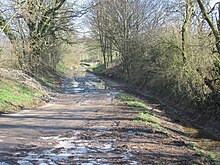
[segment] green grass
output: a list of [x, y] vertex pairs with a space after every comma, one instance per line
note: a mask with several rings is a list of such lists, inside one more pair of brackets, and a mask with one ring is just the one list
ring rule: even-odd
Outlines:
[[126, 94], [122, 93], [124, 94], [121, 93], [117, 95], [116, 94], [116, 98], [122, 101], [127, 105], [131, 107], [136, 107], [145, 109], [145, 104], [139, 101], [138, 100], [138, 99], [133, 96]]
[[[155, 128], [167, 134], [168, 130], [162, 126], [159, 119], [150, 114], [150, 111], [148, 110], [143, 102], [138, 101], [138, 98], [136, 98], [130, 95], [121, 93], [117, 95], [116, 94], [116, 98], [120, 100], [123, 103], [128, 106], [136, 108], [140, 111], [136, 119], [132, 121], [139, 123], [140, 122], [146, 122]], [[218, 160], [216, 155], [212, 152], [208, 152], [203, 150], [199, 148], [194, 144], [192, 143], [188, 143], [187, 146], [189, 148], [196, 151], [198, 153], [202, 156], [209, 161], [210, 160], [215, 163], [218, 164], [220, 164], [220, 160]]]
[[186, 146], [190, 149], [194, 150], [200, 155], [209, 161], [211, 160], [214, 164], [220, 164], [220, 159], [217, 158], [216, 154], [212, 152], [206, 151], [196, 146], [196, 144], [192, 143], [187, 143]]
[[165, 131], [161, 126], [160, 123], [160, 121], [150, 114], [149, 115], [148, 111], [143, 111], [139, 113], [137, 117], [138, 118], [133, 121], [136, 122], [146, 122], [150, 124], [155, 128]]
[[159, 123], [153, 116], [148, 113], [140, 112], [138, 116], [138, 118], [142, 120], [143, 121], [145, 121], [156, 124], [160, 124]]
[[16, 81], [10, 81], [6, 80], [6, 81], [0, 83], [0, 113], [3, 113], [12, 112], [16, 110], [20, 109], [27, 106], [31, 106], [31, 105], [36, 103], [36, 102], [40, 101], [40, 99], [43, 95], [44, 94], [36, 90], [26, 86], [23, 84]]
[[102, 64], [101, 64], [97, 65], [97, 66], [93, 68], [93, 73], [98, 74], [102, 73], [105, 69], [104, 65]]
[[126, 105], [130, 107], [132, 107], [136, 108], [140, 111], [137, 117], [134, 121], [135, 122], [147, 122], [153, 126], [154, 127], [161, 130], [165, 131], [160, 125], [160, 124], [159, 120], [155, 118], [155, 117], [151, 115], [148, 109], [146, 109], [146, 107], [144, 103], [140, 101], [138, 101], [138, 98], [136, 98], [130, 95], [122, 93], [121, 93], [117, 95], [116, 94], [116, 98], [120, 100]]
[[58, 62], [57, 69], [58, 71], [62, 73], [65, 73], [69, 70], [71, 69], [65, 65], [65, 64], [60, 62], [59, 64]]
[[118, 99], [122, 101], [136, 101], [138, 100], [134, 97], [130, 95], [126, 94], [119, 93], [121, 94], [117, 94], [116, 97]]
[[95, 74], [101, 74], [105, 69], [105, 68], [104, 64], [89, 63], [81, 63], [81, 65], [83, 65], [89, 73], [90, 72], [91, 72]]
[[40, 76], [38, 76], [37, 79], [42, 85], [47, 87], [54, 88], [55, 88], [58, 83], [59, 86], [59, 81], [60, 81], [59, 77], [54, 76], [50, 75], [52, 76], [42, 75]]
[[145, 104], [141, 102], [137, 101], [128, 101], [127, 100], [126, 105], [133, 107], [145, 108]]

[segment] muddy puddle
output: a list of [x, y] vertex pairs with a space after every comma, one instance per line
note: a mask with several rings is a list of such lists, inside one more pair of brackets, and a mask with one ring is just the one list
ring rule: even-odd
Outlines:
[[[216, 141], [213, 139], [216, 139], [213, 135], [203, 130], [191, 127], [190, 124], [185, 121], [179, 124], [181, 124], [183, 128], [183, 133], [188, 137], [200, 148], [204, 150], [214, 152], [220, 159], [220, 141]], [[111, 89], [105, 82], [101, 81], [100, 83], [97, 83], [96, 87], [100, 89]], [[118, 87], [118, 86], [114, 84], [114, 86]], [[120, 90], [120, 85], [119, 88]]]
[[[220, 141], [216, 141], [218, 140], [215, 135], [212, 134], [207, 131], [193, 127], [191, 123], [183, 118], [176, 112], [174, 111], [170, 111], [169, 114], [170, 117], [173, 117], [177, 119], [179, 118], [180, 119], [179, 123], [182, 127], [182, 133], [189, 138], [190, 138], [191, 141], [196, 144], [196, 146], [206, 151], [212, 152], [215, 153], [218, 158], [220, 158]], [[149, 101], [156, 105], [160, 105], [161, 104], [155, 96], [150, 93], [151, 92], [145, 91], [144, 93], [135, 91], [137, 90], [132, 90], [128, 88], [126, 88], [126, 92], [134, 95], [138, 97], [138, 95], [140, 99], [145, 101]]]
[[[114, 100], [115, 95], [127, 88], [125, 85], [105, 79], [101, 79], [83, 70], [72, 78], [65, 78], [63, 85], [63, 94], [58, 94], [57, 100], [45, 106], [38, 111], [24, 111], [23, 114], [9, 116], [5, 122], [10, 121], [10, 125], [3, 124], [0, 140], [3, 139], [2, 146], [2, 152], [0, 149], [0, 165], [10, 165], [14, 164], [25, 165], [60, 165], [64, 164], [95, 165], [123, 164], [124, 165], [149, 164], [163, 164], [164, 161], [168, 164], [190, 164], [187, 162], [196, 162], [201, 159], [195, 152], [185, 146], [184, 143], [179, 144], [179, 137], [171, 137], [167, 134], [160, 131], [156, 131], [150, 126], [145, 123], [137, 123], [133, 122], [139, 110], [132, 111], [133, 109], [123, 106]], [[202, 146], [205, 149], [211, 151], [219, 151], [220, 144], [212, 140], [208, 140], [202, 136], [199, 130], [184, 127], [184, 132], [196, 142], [198, 146]], [[10, 148], [6, 152], [3, 147], [11, 143]], [[178, 126], [178, 130], [181, 130], [181, 126]], [[10, 135], [8, 129], [12, 129]], [[25, 138], [23, 140], [17, 137]]]
[[64, 89], [64, 93], [67, 94], [95, 94], [99, 93], [108, 92], [108, 90], [114, 90], [114, 88], [109, 87], [106, 83], [95, 76], [89, 73], [86, 73], [86, 75], [81, 77], [80, 75], [78, 78], [78, 76], [73, 79], [68, 79], [68, 78], [64, 80], [64, 84], [63, 85]]
[[[70, 134], [61, 136], [40, 137], [44, 142], [50, 144], [50, 149], [36, 150], [29, 152], [26, 156], [16, 162], [20, 165], [31, 165], [35, 164], [44, 165], [48, 164], [51, 165], [56, 165], [62, 163], [67, 163], [67, 164], [71, 162], [75, 164], [82, 165], [97, 165], [120, 164], [126, 164], [135, 165], [139, 163], [134, 160], [133, 156], [131, 151], [123, 151], [116, 148], [114, 144], [117, 140], [113, 138], [105, 136], [106, 132], [105, 131], [101, 131], [94, 134], [92, 131], [83, 132], [75, 131]], [[111, 134], [113, 132], [107, 132]]]
[[[31, 165], [36, 164], [43, 165], [50, 164], [48, 165], [67, 164], [70, 162], [74, 162], [74, 164], [85, 165], [96, 165], [121, 164], [125, 164], [134, 165], [138, 164], [133, 155], [131, 150], [122, 150], [116, 147], [117, 139], [115, 136], [105, 136], [106, 133], [113, 134], [113, 132], [106, 132], [105, 129], [100, 129], [95, 133], [88, 131], [84, 132], [80, 131], [74, 131], [69, 134], [65, 135], [40, 137], [41, 140], [46, 144], [47, 148], [43, 148], [31, 151], [26, 156], [21, 158], [16, 162], [20, 165]], [[121, 87], [114, 83], [114, 86], [111, 86], [111, 82], [106, 82], [91, 74], [83, 71], [75, 75], [73, 79], [66, 78], [63, 85], [64, 93], [67, 94], [76, 94], [87, 95], [100, 94], [104, 93], [107, 95], [114, 95], [122, 91]], [[185, 126], [187, 127], [183, 127], [183, 132], [189, 137], [200, 147], [205, 150], [211, 151], [217, 153], [218, 156], [220, 156], [220, 142], [211, 140], [209, 135], [194, 128], [189, 127]], [[84, 103], [85, 104], [90, 100], [85, 100]], [[128, 135], [133, 133], [132, 132], [128, 132]], [[6, 165], [0, 163], [0, 165]], [[114, 87], [117, 86], [117, 89]]]
[[[113, 95], [123, 91], [124, 87], [128, 93], [129, 91], [125, 86], [116, 82], [111, 81], [107, 80], [106, 82], [93, 75], [94, 74], [86, 73], [83, 69], [81, 72], [77, 73], [76, 78], [64, 84], [67, 88], [65, 89], [65, 93], [70, 94], [94, 94], [106, 92], [108, 94], [112, 94], [112, 91], [114, 91]], [[216, 153], [216, 155], [220, 157], [220, 141], [215, 141], [213, 135], [210, 134], [202, 130], [197, 129], [192, 127], [185, 121], [184, 121], [179, 124], [183, 125], [183, 133], [187, 136], [192, 139], [193, 142], [199, 147], [205, 150], [210, 151]]]

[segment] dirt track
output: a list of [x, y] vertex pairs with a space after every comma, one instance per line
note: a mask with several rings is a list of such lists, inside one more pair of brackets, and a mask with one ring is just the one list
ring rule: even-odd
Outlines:
[[160, 131], [145, 123], [136, 123], [133, 121], [137, 116], [139, 110], [122, 105], [119, 101], [115, 99], [115, 95], [120, 91], [112, 88], [108, 88], [95, 76], [88, 74], [84, 75], [83, 71], [78, 73], [74, 79], [66, 79], [64, 85], [65, 93], [61, 94], [57, 94], [51, 102], [35, 110], [25, 110], [19, 113], [2, 116], [0, 120], [0, 165], [14, 164], [27, 165], [37, 164], [35, 165], [76, 164], [92, 165], [96, 164], [184, 164], [202, 163], [203, 160], [193, 151], [187, 148], [178, 133], [181, 132], [181, 126], [165, 121], [164, 122], [175, 134], [168, 134]]

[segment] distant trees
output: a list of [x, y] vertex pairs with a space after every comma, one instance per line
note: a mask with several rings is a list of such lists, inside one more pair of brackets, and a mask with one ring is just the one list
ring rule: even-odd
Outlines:
[[[143, 38], [143, 34], [146, 30], [147, 26], [151, 23], [155, 25], [160, 21], [160, 12], [159, 5], [156, 3], [162, 4], [159, 2], [155, 3], [155, 2], [143, 0], [94, 0], [94, 3], [98, 4], [91, 12], [90, 22], [92, 26], [92, 30], [98, 40], [99, 40], [103, 56], [104, 63], [107, 68], [108, 64], [113, 61], [113, 53], [118, 54], [120, 58], [123, 62], [123, 68], [127, 75], [128, 80], [131, 74], [132, 61], [137, 60], [136, 55], [142, 56], [144, 53], [144, 45], [141, 43]], [[153, 15], [153, 10], [156, 10], [159, 9], [157, 15]], [[151, 18], [147, 19], [148, 16], [152, 16]], [[153, 16], [156, 19], [151, 20]], [[157, 9], [153, 8], [157, 6]]]
[[164, 0], [160, 1], [142, 0], [92, 0], [97, 6], [90, 11], [90, 25], [92, 29], [92, 33], [99, 42], [102, 53], [105, 66], [113, 65], [115, 61], [121, 60], [120, 67], [124, 75], [124, 79], [135, 84], [140, 86], [140, 90], [144, 87], [148, 87], [157, 91], [171, 95], [197, 106], [202, 106], [207, 105], [220, 114], [219, 106], [220, 94], [220, 48], [220, 4], [219, 2], [211, 9], [209, 0], [183, 0], [179, 1], [175, 0]]
[[75, 2], [71, 2], [64, 0], [35, 0], [37, 1], [29, 0], [10, 0], [1, 2], [0, 17], [0, 28], [4, 33], [10, 40], [16, 50], [16, 53], [18, 57], [18, 63], [20, 68], [28, 72], [36, 73], [45, 69], [46, 68], [50, 68], [55, 69], [56, 65], [60, 59], [60, 55], [59, 48], [61, 44], [66, 43], [71, 43], [71, 39], [75, 31], [74, 26], [74, 18], [79, 16], [85, 12], [85, 10], [81, 10], [76, 8]]

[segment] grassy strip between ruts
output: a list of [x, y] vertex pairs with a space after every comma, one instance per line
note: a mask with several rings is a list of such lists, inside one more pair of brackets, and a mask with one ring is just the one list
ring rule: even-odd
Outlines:
[[[119, 99], [124, 104], [131, 107], [138, 108], [140, 111], [137, 117], [134, 121], [135, 122], [146, 122], [155, 128], [165, 133], [166, 133], [170, 132], [160, 124], [160, 119], [154, 117], [146, 107], [144, 103], [142, 102], [137, 98], [128, 94], [123, 93], [119, 93], [121, 94], [116, 95], [116, 99]], [[220, 164], [220, 161], [215, 154], [215, 153], [207, 151], [204, 150], [198, 147], [197, 146], [196, 144], [192, 143], [186, 143], [186, 146], [191, 149], [196, 151], [202, 157], [209, 162], [213, 162], [213, 164]]]
[[197, 146], [196, 144], [192, 143], [186, 143], [186, 146], [190, 149], [194, 150], [205, 159], [207, 159], [212, 162], [212, 164], [216, 165], [214, 164], [219, 165], [220, 163], [220, 159], [218, 158], [217, 157], [215, 153], [208, 151], [206, 151]]
[[154, 116], [150, 114], [149, 110], [146, 108], [145, 104], [138, 99], [133, 96], [127, 94], [123, 94], [121, 93], [117, 95], [116, 98], [120, 100], [125, 104], [128, 106], [136, 108], [140, 111], [137, 117], [134, 121], [135, 122], [146, 122], [151, 125], [155, 128], [159, 129], [161, 131], [166, 132], [166, 130], [160, 126], [160, 120], [155, 117]]

